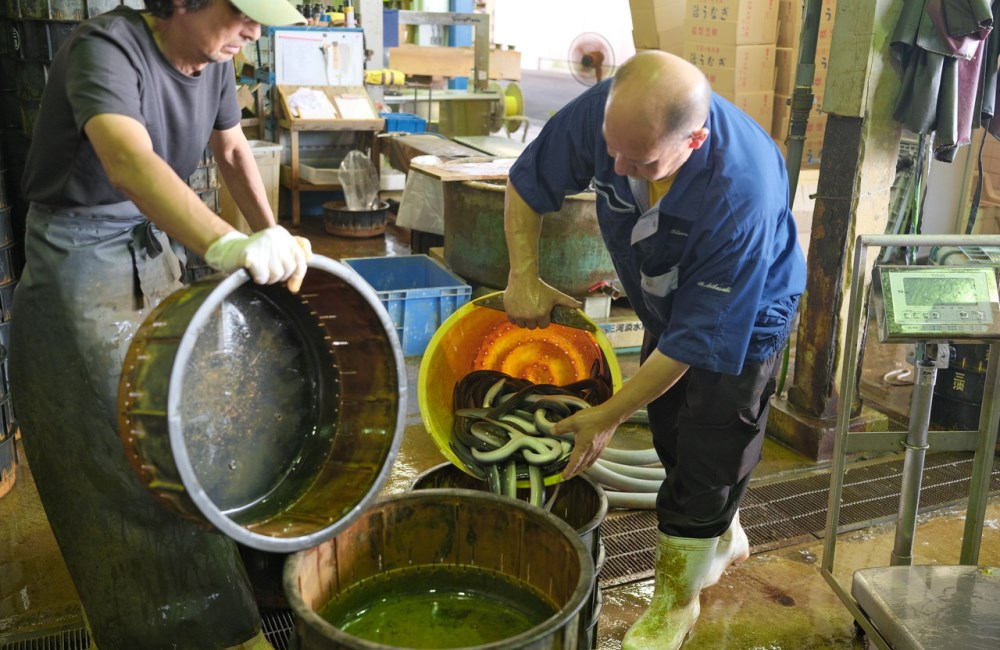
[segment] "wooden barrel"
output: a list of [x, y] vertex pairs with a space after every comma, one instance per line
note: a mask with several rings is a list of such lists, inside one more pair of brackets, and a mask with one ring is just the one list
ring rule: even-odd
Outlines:
[[[375, 581], [406, 571], [432, 572], [439, 568], [462, 567], [509, 577], [512, 582], [523, 584], [534, 594], [540, 594], [557, 612], [537, 625], [499, 641], [466, 647], [484, 650], [545, 649], [575, 650], [580, 647], [579, 617], [593, 590], [594, 563], [575, 531], [568, 524], [545, 510], [505, 497], [479, 491], [458, 489], [428, 489], [413, 491], [382, 500], [338, 536], [316, 547], [290, 556], [284, 571], [285, 592], [296, 616], [295, 639], [299, 650], [361, 649], [370, 650], [412, 646], [378, 644], [345, 632], [323, 619], [319, 613], [343, 593], [364, 580]], [[439, 647], [456, 647], [443, 641]]]
[[[606, 555], [603, 542], [600, 537], [600, 526], [607, 514], [608, 508], [607, 494], [601, 486], [586, 476], [579, 475], [549, 488], [546, 498], [552, 500], [549, 511], [574, 528], [595, 564], [595, 576], [599, 576]], [[443, 463], [420, 474], [413, 482], [412, 489], [455, 488], [489, 491], [487, 483], [472, 476], [450, 463]], [[600, 588], [595, 580], [591, 596], [581, 612], [580, 623], [581, 647], [594, 647], [601, 604]], [[529, 488], [519, 488], [518, 499], [527, 500]]]
[[310, 547], [336, 534], [364, 510], [386, 480], [400, 443], [405, 420], [406, 372], [395, 330], [375, 292], [349, 266], [315, 255], [298, 295], [283, 287], [252, 284], [246, 272], [205, 277], [172, 294], [151, 312], [134, 336], [124, 362], [118, 393], [120, 435], [134, 470], [155, 496], [178, 514], [212, 526], [241, 544], [264, 551], [288, 553]]

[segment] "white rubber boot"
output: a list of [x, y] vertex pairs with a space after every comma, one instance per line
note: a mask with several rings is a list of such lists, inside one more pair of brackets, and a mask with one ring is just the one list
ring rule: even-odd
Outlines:
[[720, 538], [712, 568], [703, 587], [711, 586], [717, 583], [726, 569], [749, 558], [749, 540], [740, 522], [739, 510], [737, 510], [730, 526]]
[[688, 633], [694, 625], [700, 613], [699, 593], [709, 578], [716, 562], [720, 537], [705, 539], [673, 537], [658, 533], [657, 553], [654, 582], [654, 594], [647, 609], [627, 632], [622, 642], [622, 650], [675, 650], [681, 647]]

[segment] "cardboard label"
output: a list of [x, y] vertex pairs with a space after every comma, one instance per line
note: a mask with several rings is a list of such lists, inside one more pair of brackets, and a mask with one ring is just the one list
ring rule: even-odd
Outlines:
[[779, 0], [688, 0], [685, 18], [685, 39], [690, 40], [702, 41], [711, 40], [732, 45], [761, 44], [775, 44], [777, 39]]
[[725, 95], [738, 92], [761, 91], [773, 91], [775, 85], [776, 55], [775, 47], [768, 45], [728, 45], [712, 42], [701, 42], [689, 41], [684, 43], [684, 55], [687, 60], [701, 69], [706, 75], [715, 91]]

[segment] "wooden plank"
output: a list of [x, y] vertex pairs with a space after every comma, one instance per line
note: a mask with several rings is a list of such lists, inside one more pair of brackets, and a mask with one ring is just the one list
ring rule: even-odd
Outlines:
[[386, 138], [389, 160], [392, 166], [404, 172], [409, 170], [411, 160], [417, 156], [426, 155], [432, 155], [442, 159], [481, 157], [482, 152], [438, 135], [424, 134], [410, 134], [406, 135], [396, 135]]
[[500, 159], [485, 157], [487, 158], [474, 158], [445, 162], [436, 165], [411, 163], [410, 169], [419, 171], [437, 178], [442, 181], [489, 180], [506, 180], [511, 166], [514, 162], [515, 158], [504, 158]]
[[[474, 67], [474, 50], [470, 47], [421, 46], [408, 44], [388, 49], [390, 67], [409, 75], [420, 75], [446, 77], [465, 77], [472, 76]], [[521, 52], [514, 50], [492, 49], [489, 53], [488, 79], [519, 80], [521, 77]]]

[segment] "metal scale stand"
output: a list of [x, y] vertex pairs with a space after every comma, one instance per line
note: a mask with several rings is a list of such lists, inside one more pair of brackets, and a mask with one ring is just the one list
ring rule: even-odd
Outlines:
[[[958, 648], [965, 650], [1000, 648], [1000, 567], [977, 567], [1000, 410], [1000, 382], [997, 377], [1000, 357], [1000, 303], [997, 266], [876, 266], [871, 279], [872, 306], [878, 317], [880, 341], [913, 345], [908, 357], [916, 370], [907, 431], [853, 432], [849, 430], [853, 396], [856, 390], [860, 329], [866, 322], [864, 292], [869, 273], [866, 250], [870, 247], [1000, 246], [1000, 236], [928, 235], [876, 235], [858, 237], [854, 255], [846, 344], [832, 465], [828, 513], [820, 571], [875, 646], [884, 650]], [[896, 451], [905, 450], [900, 501], [890, 566], [856, 570], [849, 593], [833, 574], [845, 465], [848, 454], [866, 451]], [[926, 450], [975, 452], [959, 565], [912, 565], [912, 551]], [[989, 357], [978, 431], [928, 431], [937, 368], [948, 367], [948, 342], [989, 344]]]

